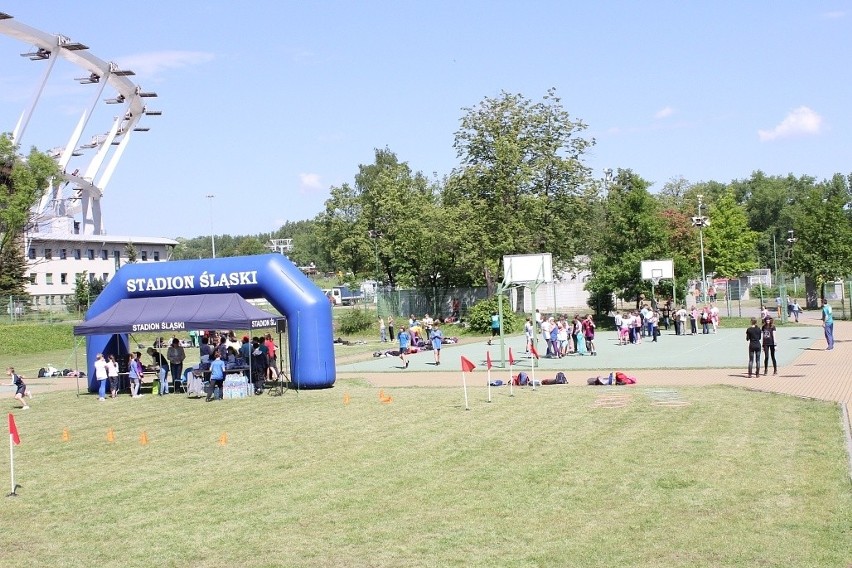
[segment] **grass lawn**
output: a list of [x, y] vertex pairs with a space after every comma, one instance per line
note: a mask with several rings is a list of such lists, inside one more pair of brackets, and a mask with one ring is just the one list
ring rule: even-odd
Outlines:
[[[852, 492], [837, 405], [722, 387], [677, 389], [686, 406], [658, 407], [659, 389], [622, 389], [624, 408], [603, 408], [595, 403], [610, 390], [553, 387], [496, 391], [493, 404], [486, 404], [484, 389], [470, 389], [472, 411], [464, 411], [462, 392], [456, 388], [405, 388], [386, 390], [393, 402], [380, 403], [378, 390], [357, 381], [340, 381], [331, 389], [208, 403], [177, 395], [97, 402], [95, 396], [56, 391], [37, 396], [27, 411], [14, 410], [22, 440], [15, 453], [19, 497], [3, 500], [0, 565], [7, 568], [40, 566], [345, 567], [457, 566], [806, 567], [847, 566], [852, 559]], [[8, 452], [0, 463], [8, 474]]]

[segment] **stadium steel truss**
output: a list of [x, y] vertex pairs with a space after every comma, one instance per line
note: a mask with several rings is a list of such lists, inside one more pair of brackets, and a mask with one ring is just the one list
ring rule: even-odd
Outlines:
[[[92, 55], [87, 46], [60, 34], [49, 34], [16, 21], [11, 15], [0, 12], [0, 34], [18, 40], [32, 47], [20, 55], [44, 67], [43, 73], [27, 106], [22, 112], [11, 134], [14, 143], [20, 146], [32, 117], [37, 111], [39, 102], [59, 60], [64, 60], [83, 71], [75, 81], [83, 85], [92, 85], [94, 90], [90, 104], [84, 109], [66, 144], [45, 151], [56, 159], [62, 172], [61, 178], [53, 182], [33, 211], [35, 222], [40, 233], [54, 233], [71, 232], [87, 235], [104, 235], [100, 200], [129, 142], [132, 133], [148, 131], [140, 122], [144, 116], [157, 116], [163, 113], [148, 108], [145, 101], [158, 95], [153, 92], [146, 92], [131, 80], [135, 73]], [[106, 124], [89, 124], [101, 102], [119, 109]], [[77, 158], [74, 171], [67, 172], [72, 158]], [[80, 143], [84, 136], [92, 136], [88, 142]]]

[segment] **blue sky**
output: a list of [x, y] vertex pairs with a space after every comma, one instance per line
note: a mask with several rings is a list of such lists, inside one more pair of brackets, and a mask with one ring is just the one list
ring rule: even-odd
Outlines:
[[[586, 159], [598, 177], [604, 168], [630, 168], [658, 187], [681, 176], [691, 182], [743, 179], [759, 168], [771, 175], [812, 175], [819, 179], [852, 171], [852, 81], [850, 77], [852, 6], [848, 1], [583, 2], [575, 1], [330, 2], [185, 0], [149, 3], [6, 0], [0, 10], [43, 32], [60, 33], [89, 46], [94, 55], [136, 71], [135, 82], [160, 96], [149, 104], [164, 115], [142, 119], [152, 130], [134, 135], [103, 197], [104, 225], [109, 234], [172, 237], [209, 235], [213, 223], [217, 234], [252, 234], [276, 230], [283, 222], [311, 218], [322, 210], [330, 186], [353, 181], [359, 165], [372, 163], [375, 148], [387, 147], [416, 171], [444, 176], [459, 164], [452, 146], [464, 109], [507, 90], [537, 102], [553, 86], [569, 113], [589, 125], [585, 134], [598, 140]], [[68, 63], [56, 69], [22, 143], [44, 150], [64, 144], [95, 91], [72, 80], [81, 72]], [[0, 36], [0, 129], [10, 132], [35, 91], [43, 66], [17, 55], [29, 50], [26, 44]], [[99, 132], [106, 132], [115, 106], [99, 105]]]

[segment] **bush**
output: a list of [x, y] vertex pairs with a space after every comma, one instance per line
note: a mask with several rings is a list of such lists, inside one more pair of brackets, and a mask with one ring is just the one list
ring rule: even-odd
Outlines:
[[[498, 312], [498, 299], [496, 295], [492, 297], [478, 302], [468, 310], [466, 319], [470, 329], [477, 333], [489, 333], [491, 329], [491, 314]], [[519, 321], [511, 311], [511, 306], [508, 300], [504, 298], [503, 305], [503, 330], [504, 334], [510, 334], [516, 332], [521, 329], [521, 325]]]
[[374, 317], [374, 313], [365, 309], [360, 309], [357, 308], [348, 310], [339, 320], [338, 329], [343, 335], [351, 335], [363, 332], [371, 327], [375, 322]]

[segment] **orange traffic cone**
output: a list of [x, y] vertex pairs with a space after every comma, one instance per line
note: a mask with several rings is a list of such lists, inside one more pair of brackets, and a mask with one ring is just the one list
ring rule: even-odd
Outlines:
[[345, 393], [343, 399], [344, 406], [349, 404], [351, 399], [349, 393]]
[[107, 440], [110, 444], [115, 442], [115, 435], [114, 431], [111, 427], [107, 433]]
[[228, 437], [226, 432], [222, 432], [219, 438], [219, 446], [223, 446], [227, 445], [228, 441]]
[[140, 440], [141, 445], [148, 445], [149, 441], [148, 436], [146, 431], [142, 431], [141, 433]]
[[70, 441], [70, 434], [68, 428], [63, 429], [62, 437], [62, 441], [66, 442]]

